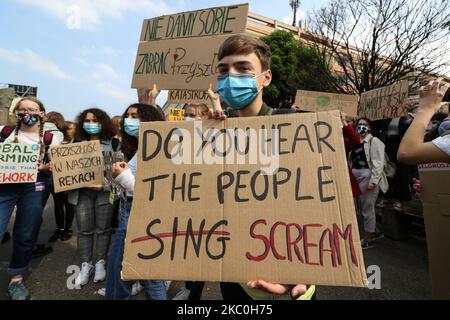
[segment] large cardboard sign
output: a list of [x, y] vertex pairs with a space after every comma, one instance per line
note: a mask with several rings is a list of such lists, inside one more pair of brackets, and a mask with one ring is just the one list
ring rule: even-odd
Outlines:
[[339, 110], [345, 113], [349, 116], [357, 116], [358, 101], [359, 99], [357, 95], [336, 94], [321, 92], [298, 90], [296, 96], [295, 103], [300, 109], [305, 111], [320, 112], [326, 111]]
[[409, 83], [406, 79], [390, 86], [380, 88], [363, 93], [361, 96], [358, 109], [358, 116], [362, 117], [366, 117], [372, 120], [376, 120], [396, 118], [406, 116], [409, 111], [407, 102], [408, 102]]
[[207, 90], [170, 90], [168, 94], [168, 98], [167, 103], [170, 104], [175, 104], [190, 103], [197, 104], [201, 103], [210, 104], [209, 94]]
[[189, 89], [194, 90], [207, 90], [210, 84], [216, 82], [217, 76], [217, 55], [220, 45], [231, 35], [245, 32], [248, 13], [248, 4], [234, 6], [213, 8], [160, 17], [144, 21], [133, 74], [132, 88], [142, 89], [149, 88], [155, 83], [163, 90]]
[[31, 145], [20, 143], [0, 143], [0, 184], [32, 183], [37, 182], [38, 166], [40, 151], [40, 145], [38, 144]]
[[139, 47], [136, 60], [132, 85], [133, 88], [148, 88], [156, 83], [160, 89], [166, 90], [177, 89], [208, 89], [210, 83], [216, 83], [219, 74], [217, 69], [219, 60], [217, 58], [219, 46], [230, 36], [216, 36], [205, 38], [194, 38], [170, 40], [165, 40], [141, 43]]
[[103, 185], [104, 179], [104, 164], [101, 146], [99, 141], [85, 141], [87, 142], [76, 143], [50, 148], [51, 160], [53, 164], [53, 176], [54, 188], [56, 193], [82, 188], [94, 185]]
[[151, 19], [144, 20], [140, 40], [142, 42], [155, 41], [169, 39], [188, 38], [221, 35], [245, 32], [246, 24], [248, 13], [248, 4], [230, 6], [210, 8], [194, 11], [178, 13], [173, 15], [162, 16]]
[[423, 203], [427, 240], [432, 287], [433, 298], [438, 299], [450, 299], [450, 256], [448, 253], [450, 241], [450, 164], [444, 163], [429, 164], [419, 165], [419, 171], [422, 188], [422, 192], [421, 196]]
[[293, 284], [297, 283], [365, 287], [367, 282], [346, 160], [339, 111], [325, 113], [280, 115], [271, 117], [231, 118], [224, 121], [195, 121], [164, 123], [143, 123], [140, 132], [136, 183], [131, 215], [128, 225], [122, 273], [122, 279], [158, 279], [242, 282], [261, 279], [276, 283]]

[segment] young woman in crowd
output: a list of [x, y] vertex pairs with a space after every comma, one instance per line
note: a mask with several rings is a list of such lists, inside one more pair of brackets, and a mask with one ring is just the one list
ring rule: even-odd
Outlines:
[[365, 118], [358, 119], [356, 130], [361, 138], [361, 144], [352, 151], [350, 157], [350, 164], [354, 175], [359, 185], [361, 193], [357, 205], [357, 213], [363, 218], [364, 226], [364, 238], [361, 243], [363, 249], [367, 249], [373, 247], [373, 242], [377, 239], [376, 226], [376, 218], [375, 207], [379, 192], [387, 192], [389, 187], [387, 178], [384, 172], [385, 158], [385, 146], [383, 142], [377, 138], [371, 135], [371, 124], [369, 119]]
[[[94, 271], [93, 258], [95, 258], [95, 268], [94, 283], [103, 282], [106, 277], [106, 259], [111, 236], [111, 224], [113, 212], [113, 206], [110, 202], [110, 189], [102, 185], [93, 185], [89, 187], [73, 191], [69, 193], [69, 202], [75, 206], [75, 215], [77, 223], [78, 235], [78, 249], [81, 260], [81, 271], [76, 280], [77, 285], [82, 286], [88, 283], [90, 277]], [[100, 140], [101, 147], [104, 154], [113, 151], [113, 144], [112, 140], [116, 133], [112, 122], [107, 113], [97, 108], [92, 108], [84, 111], [77, 117], [77, 130], [75, 142]], [[96, 238], [96, 247], [94, 252], [94, 238]]]
[[[65, 121], [63, 115], [57, 112], [49, 112], [46, 116], [46, 121], [44, 127], [45, 132], [49, 132], [53, 135], [52, 139], [58, 139], [58, 144], [62, 144], [64, 141], [64, 133]], [[58, 218], [61, 214], [61, 211], [64, 211], [64, 195], [61, 193], [54, 193], [53, 177], [50, 171], [46, 176], [46, 189], [44, 193], [43, 204], [44, 209], [51, 194], [54, 201], [54, 209], [55, 219], [58, 223]], [[56, 242], [62, 234], [63, 230], [58, 228], [50, 238], [48, 242]]]
[[[30, 295], [24, 283], [24, 278], [27, 273], [38, 230], [41, 222], [43, 211], [42, 205], [45, 188], [45, 177], [43, 173], [48, 172], [50, 166], [44, 162], [47, 144], [44, 140], [44, 129], [45, 109], [43, 103], [34, 97], [27, 97], [20, 100], [15, 107], [14, 111], [18, 121], [15, 127], [0, 127], [2, 143], [22, 143], [31, 145], [40, 150], [37, 183], [11, 184], [0, 184], [0, 239], [2, 239], [14, 209], [16, 206], [16, 213], [13, 236], [13, 250], [8, 271], [11, 278], [8, 288], [8, 296], [13, 300], [22, 300], [29, 299]], [[57, 145], [57, 139], [52, 139], [51, 146]]]
[[[140, 122], [161, 121], [165, 121], [164, 117], [156, 107], [143, 104], [133, 104], [124, 111], [122, 126], [122, 151], [127, 159], [132, 159], [127, 163], [121, 162], [114, 164], [113, 169], [113, 176], [117, 182], [126, 190], [127, 196], [126, 202], [122, 204], [121, 208], [119, 225], [116, 231], [111, 248], [108, 264], [106, 294], [105, 298], [109, 300], [123, 300], [132, 298], [132, 290], [133, 282], [121, 280], [121, 273], [127, 227], [133, 198], [137, 160], [137, 153]], [[144, 288], [147, 299], [160, 300], [167, 300], [167, 295], [164, 281], [139, 281]]]
[[[121, 142], [122, 137], [121, 130], [121, 125], [122, 117], [120, 116], [116, 116], [112, 117], [112, 119], [116, 132], [116, 134], [113, 140], [114, 143], [113, 148], [114, 150], [118, 150]], [[112, 225], [112, 231], [114, 235], [116, 229], [117, 229], [119, 221], [119, 197], [117, 197], [117, 198], [114, 202], [113, 206], [114, 206], [113, 212]]]
[[[68, 202], [68, 198], [69, 192], [62, 192], [64, 193], [54, 194], [53, 193], [55, 205], [55, 218], [57, 229], [48, 242], [54, 242], [58, 240], [67, 241], [71, 239], [73, 234], [72, 227], [73, 222], [74, 218], [74, 206]], [[65, 120], [64, 125], [62, 130], [64, 137], [62, 144], [67, 144], [72, 143], [75, 137], [76, 129], [76, 125], [74, 122], [66, 121]]]
[[[347, 155], [351, 153], [351, 151], [359, 146], [361, 142], [360, 136], [356, 131], [353, 126], [353, 120], [347, 116], [343, 113], [341, 113], [341, 119], [343, 127], [343, 133], [345, 150]], [[353, 199], [357, 199], [361, 195], [361, 191], [358, 183], [350, 167], [349, 168], [349, 174], [352, 190]]]
[[70, 121], [66, 121], [65, 124], [63, 132], [64, 136], [64, 139], [63, 144], [65, 144], [72, 143], [75, 137], [77, 129], [76, 123]]
[[190, 104], [186, 104], [184, 108], [185, 112], [185, 116], [186, 120], [199, 120], [208, 119], [209, 109], [207, 105], [203, 103], [200, 103], [196, 104], [192, 103]]

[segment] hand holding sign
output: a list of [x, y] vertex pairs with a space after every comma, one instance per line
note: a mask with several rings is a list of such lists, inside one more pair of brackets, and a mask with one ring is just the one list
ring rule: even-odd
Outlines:
[[120, 174], [129, 169], [129, 165], [125, 162], [117, 162], [113, 164], [112, 171], [112, 176], [114, 179], [118, 177]]
[[101, 191], [103, 190], [103, 186], [101, 185], [91, 185], [93, 186], [88, 186], [87, 189], [90, 189], [96, 191]]
[[41, 160], [38, 165], [38, 170], [39, 172], [43, 172], [50, 171], [50, 167], [49, 164], [44, 164]]
[[247, 283], [247, 286], [252, 289], [257, 289], [262, 290], [270, 294], [281, 295], [285, 295], [290, 293], [293, 298], [297, 298], [302, 295], [306, 293], [307, 289], [306, 285], [300, 284], [293, 286], [286, 285], [280, 284], [275, 284], [262, 280], [256, 281], [251, 281]]
[[421, 195], [422, 188], [421, 181], [419, 179], [413, 178], [413, 189], [418, 197], [422, 196]]
[[150, 105], [156, 105], [156, 100], [161, 90], [158, 89], [156, 84], [153, 84], [153, 88], [152, 89], [149, 93], [149, 101]]
[[210, 86], [208, 90], [208, 95], [212, 103], [213, 109], [213, 111], [209, 110], [208, 115], [209, 118], [213, 118], [217, 120], [225, 120], [226, 116], [223, 111], [221, 105], [220, 100], [220, 96], [214, 91], [214, 87], [211, 83]]
[[346, 127], [348, 124], [346, 118], [347, 120], [347, 114], [345, 112], [341, 112], [341, 119], [343, 127]]
[[441, 81], [442, 83], [443, 78], [439, 78], [434, 81], [429, 81], [431, 82], [427, 85], [419, 89], [420, 95], [420, 105], [419, 110], [432, 113], [436, 113], [440, 109], [442, 100], [445, 94], [450, 87], [450, 84], [447, 83], [441, 86]]

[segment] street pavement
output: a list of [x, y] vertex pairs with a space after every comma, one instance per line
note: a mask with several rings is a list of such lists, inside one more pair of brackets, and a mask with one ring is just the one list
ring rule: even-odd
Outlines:
[[[392, 299], [431, 299], [431, 288], [426, 243], [425, 238], [419, 227], [419, 232], [416, 232], [406, 240], [396, 241], [386, 238], [377, 241], [374, 248], [363, 251], [366, 267], [373, 266], [379, 266], [381, 273], [380, 289], [371, 289], [332, 287], [317, 287], [317, 300], [329, 300]], [[46, 256], [32, 260], [31, 271], [26, 282], [34, 300], [98, 300], [104, 298], [97, 293], [105, 284], [93, 284], [92, 282], [78, 290], [68, 288], [67, 284], [70, 280], [71, 273], [67, 273], [68, 266], [80, 264], [76, 248], [76, 235], [71, 240], [64, 242], [59, 241], [53, 244], [53, 252]], [[6, 294], [8, 279], [6, 272], [12, 248], [12, 240], [4, 245], [0, 245], [0, 300], [7, 299]], [[55, 229], [52, 200], [50, 199], [44, 214], [44, 220], [38, 242], [46, 242]], [[222, 300], [218, 283], [208, 283], [205, 287], [202, 299], [213, 300]], [[169, 291], [169, 298], [173, 297], [183, 284], [179, 282], [172, 282]], [[144, 299], [143, 292], [135, 299]], [[12, 220], [8, 230], [12, 230]], [[76, 234], [76, 227], [74, 222], [74, 234]]]

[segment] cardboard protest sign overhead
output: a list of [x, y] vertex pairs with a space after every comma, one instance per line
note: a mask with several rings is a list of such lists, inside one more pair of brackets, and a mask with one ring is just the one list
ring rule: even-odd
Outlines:
[[179, 39], [169, 41], [167, 40], [141, 43], [138, 50], [134, 71], [134, 75], [132, 85], [133, 88], [146, 88], [156, 83], [160, 89], [208, 89], [210, 83], [215, 83], [219, 74], [217, 69], [218, 63], [217, 55], [220, 46], [228, 36], [214, 36], [216, 37]]
[[192, 103], [201, 103], [210, 104], [210, 101], [207, 90], [170, 90], [168, 94], [168, 98], [167, 103], [169, 104]]
[[144, 20], [140, 40], [141, 42], [154, 41], [169, 39], [186, 38], [211, 36], [246, 32], [245, 31], [248, 13], [248, 4], [242, 4], [225, 7], [220, 7], [210, 8], [194, 11], [178, 13], [177, 14], [162, 16], [151, 19]]
[[419, 171], [422, 188], [421, 198], [423, 203], [424, 215], [427, 239], [430, 270], [432, 282], [432, 290], [433, 298], [438, 299], [450, 299], [450, 257], [448, 251], [450, 240], [450, 164], [444, 163], [429, 164], [419, 165]]
[[183, 121], [185, 116], [185, 110], [176, 108], [171, 108], [169, 111], [169, 121]]
[[248, 4], [236, 6], [213, 8], [167, 16], [160, 17], [144, 21], [141, 34], [141, 40], [138, 50], [133, 75], [132, 88], [142, 89], [149, 88], [156, 83], [160, 89], [169, 90], [189, 89], [193, 90], [207, 90], [210, 84], [216, 82], [217, 74], [217, 55], [220, 45], [231, 35], [245, 32], [248, 13]]
[[339, 110], [345, 113], [350, 116], [357, 116], [358, 101], [359, 99], [357, 95], [338, 94], [310, 91], [298, 90], [296, 96], [295, 103], [300, 109], [305, 111], [320, 112], [326, 111]]
[[403, 80], [390, 86], [380, 88], [363, 93], [361, 96], [358, 108], [358, 116], [362, 117], [366, 117], [372, 120], [377, 120], [395, 118], [405, 116], [409, 113], [407, 102], [408, 102], [409, 84], [408, 80]]
[[345, 153], [339, 111], [325, 113], [285, 115], [250, 118], [231, 118], [224, 121], [195, 121], [167, 123], [143, 123], [140, 132], [137, 172], [132, 211], [128, 225], [122, 273], [123, 279], [158, 279], [242, 282], [261, 279], [276, 283], [293, 284], [297, 283], [365, 287], [367, 283]]
[[87, 142], [76, 143], [50, 148], [51, 159], [53, 164], [53, 176], [54, 188], [56, 193], [82, 188], [94, 185], [103, 185], [104, 179], [104, 173], [102, 149], [99, 141], [85, 141]]
[[0, 184], [21, 183], [32, 183], [37, 181], [38, 167], [40, 152], [40, 145], [38, 144], [31, 145], [20, 143], [0, 143]]

